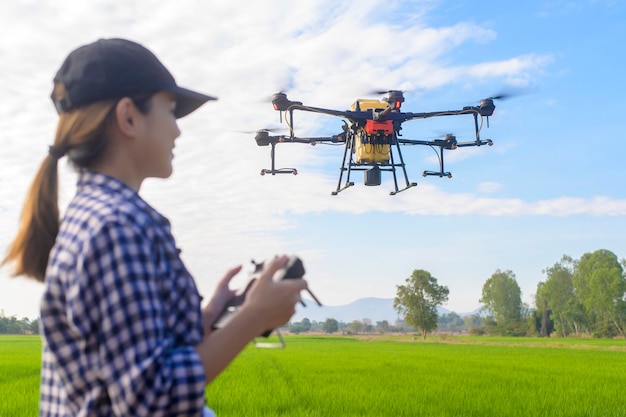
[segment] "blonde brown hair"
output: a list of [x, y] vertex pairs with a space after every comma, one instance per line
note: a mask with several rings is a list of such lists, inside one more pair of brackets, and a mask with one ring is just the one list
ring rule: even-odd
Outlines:
[[[70, 163], [77, 168], [88, 168], [98, 160], [105, 146], [105, 129], [114, 117], [114, 110], [117, 100], [110, 100], [95, 103], [69, 112], [61, 113], [54, 141], [49, 153], [42, 163], [31, 185], [22, 210], [17, 235], [9, 247], [2, 264], [13, 264], [12, 276], [24, 275], [43, 282], [50, 252], [59, 230], [60, 220], [58, 201], [58, 159], [67, 153]], [[54, 87], [53, 97], [63, 97], [65, 90], [60, 83]]]

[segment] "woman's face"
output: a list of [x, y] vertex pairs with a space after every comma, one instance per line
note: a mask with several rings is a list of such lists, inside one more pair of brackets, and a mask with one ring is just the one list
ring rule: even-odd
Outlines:
[[180, 131], [177, 125], [177, 120], [174, 114], [176, 103], [174, 94], [163, 91], [157, 93], [153, 96], [150, 111], [144, 117], [142, 135], [141, 140], [139, 144], [140, 148], [138, 153], [136, 162], [144, 178], [152, 177], [163, 178], [169, 177], [172, 173], [172, 164], [173, 152], [176, 138], [180, 135]]

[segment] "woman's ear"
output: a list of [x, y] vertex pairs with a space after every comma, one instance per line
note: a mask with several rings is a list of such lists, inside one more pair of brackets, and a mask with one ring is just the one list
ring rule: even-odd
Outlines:
[[131, 99], [126, 97], [119, 100], [115, 108], [115, 124], [119, 131], [125, 135], [133, 138], [137, 132], [137, 125], [139, 112]]

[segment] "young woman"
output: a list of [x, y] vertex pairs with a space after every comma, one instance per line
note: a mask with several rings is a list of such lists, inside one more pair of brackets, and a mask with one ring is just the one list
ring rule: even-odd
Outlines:
[[[76, 49], [67, 57], [55, 77], [52, 99], [60, 116], [55, 139], [32, 184], [22, 214], [19, 231], [3, 262], [14, 264], [14, 275], [26, 275], [46, 283], [41, 306], [41, 320], [44, 339], [40, 409], [40, 416], [205, 416], [213, 414], [204, 404], [204, 386], [215, 378], [254, 337], [286, 323], [295, 311], [300, 292], [308, 286], [304, 280], [273, 281], [273, 274], [286, 264], [286, 256], [275, 258], [256, 281], [238, 312], [221, 328], [211, 332], [211, 326], [233, 294], [227, 284], [242, 266], [227, 271], [204, 309], [194, 281], [180, 258], [168, 221], [138, 195], [143, 180], [149, 177], [167, 178], [172, 174], [173, 148], [180, 133], [176, 121], [213, 98], [178, 86], [169, 72], [150, 51], [138, 44], [124, 39], [103, 39]], [[59, 221], [57, 163], [65, 155], [78, 171], [77, 191], [63, 218]]]

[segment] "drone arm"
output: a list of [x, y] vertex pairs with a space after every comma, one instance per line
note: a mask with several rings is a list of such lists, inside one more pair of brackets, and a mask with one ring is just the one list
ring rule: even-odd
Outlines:
[[306, 138], [292, 137], [294, 138], [288, 137], [277, 137], [277, 142], [282, 143], [296, 143], [313, 144], [327, 142], [337, 143], [338, 142], [345, 142], [345, 137], [344, 133], [339, 135], [328, 136], [322, 137], [310, 137]]
[[491, 139], [479, 140], [464, 142], [456, 142], [456, 140], [450, 139], [446, 140], [446, 139], [441, 140], [437, 139], [433, 140], [418, 140], [404, 139], [398, 138], [397, 141], [400, 145], [423, 145], [427, 146], [440, 147], [444, 149], [452, 150], [461, 147], [466, 147], [488, 145], [492, 147], [493, 143]]
[[456, 146], [459, 147], [484, 146], [483, 145], [493, 146], [493, 141], [490, 139], [486, 139], [484, 140], [480, 140], [465, 142], [457, 143]]
[[411, 113], [413, 112], [405, 113], [390, 113], [387, 119], [397, 120], [403, 121], [401, 122], [417, 119], [424, 119], [436, 117], [461, 115], [468, 114], [472, 114], [476, 115], [479, 114], [479, 109], [474, 107], [466, 107], [461, 110], [452, 110], [431, 112]]
[[286, 112], [287, 111], [291, 112], [295, 110], [307, 111], [308, 112], [319, 113], [334, 116], [351, 118], [347, 115], [352, 112], [346, 111], [341, 111], [323, 108], [309, 106], [305, 106], [300, 103], [296, 102], [287, 108]]
[[457, 148], [457, 144], [456, 137], [451, 134], [446, 134], [443, 139], [425, 140], [418, 140], [398, 139], [398, 143], [402, 145], [424, 145], [434, 147], [438, 147], [442, 149], [453, 150]]
[[293, 136], [269, 136], [266, 131], [258, 131], [255, 139], [258, 146], [265, 146], [274, 145], [280, 143], [297, 143], [310, 144], [314, 145], [318, 143], [330, 142], [335, 143], [343, 143], [346, 139], [345, 133], [330, 136], [301, 138]]
[[407, 113], [393, 113], [389, 107], [385, 112], [377, 113], [372, 110], [362, 111], [358, 111], [346, 110], [342, 111], [324, 108], [308, 106], [305, 106], [300, 103], [294, 103], [284, 111], [293, 114], [293, 110], [298, 110], [344, 118], [351, 121], [366, 120], [370, 119], [373, 120], [402, 120], [402, 117], [397, 117], [397, 115], [407, 115]]
[[416, 145], [435, 146], [440, 146], [435, 141], [425, 140], [420, 140], [404, 139], [398, 138], [396, 142], [402, 145]]

